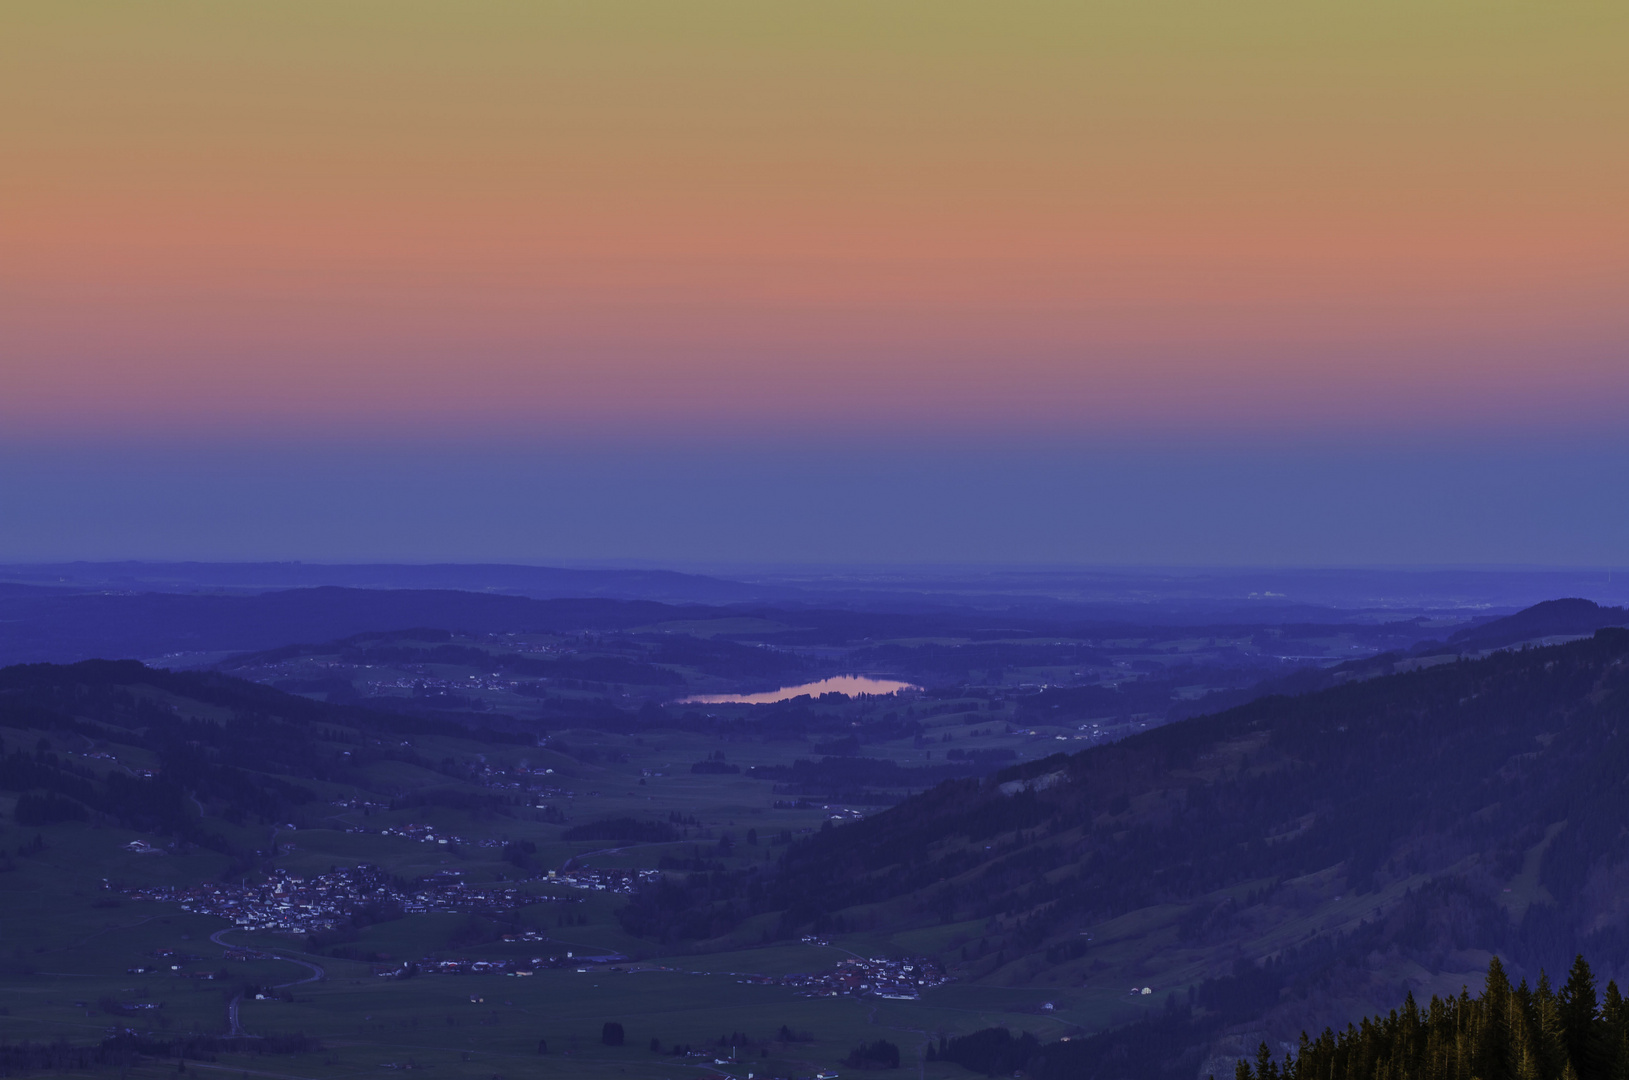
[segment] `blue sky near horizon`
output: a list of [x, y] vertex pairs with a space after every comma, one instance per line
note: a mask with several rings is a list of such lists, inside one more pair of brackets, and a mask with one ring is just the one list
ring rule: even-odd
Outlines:
[[853, 448], [839, 451], [738, 446], [611, 446], [273, 447], [10, 449], [0, 457], [0, 561], [155, 559], [357, 561], [620, 561], [672, 565], [699, 563], [925, 563], [1315, 566], [1346, 565], [1629, 566], [1629, 450], [1612, 446], [1317, 447], [1298, 442], [1248, 448], [1115, 446]]

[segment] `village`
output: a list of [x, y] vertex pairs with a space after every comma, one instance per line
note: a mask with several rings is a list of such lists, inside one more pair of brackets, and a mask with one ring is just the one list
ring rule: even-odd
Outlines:
[[390, 826], [375, 831], [359, 827], [350, 827], [344, 830], [348, 833], [371, 833], [384, 836], [397, 836], [423, 843], [457, 846], [472, 846], [486, 848], [495, 848], [502, 847], [504, 841], [495, 839], [486, 839], [471, 841], [463, 837], [451, 834], [438, 834], [433, 826], [426, 824], [410, 824], [400, 826]]
[[[476, 975], [483, 974], [529, 977], [544, 969], [575, 968], [579, 971], [588, 971], [583, 965], [615, 965], [627, 963], [630, 958], [622, 953], [578, 954], [574, 951], [567, 951], [562, 954], [513, 960], [497, 960], [426, 957], [414, 962], [395, 967], [376, 968], [374, 974], [380, 978], [392, 979], [407, 978], [422, 974]], [[519, 936], [505, 934], [504, 941], [544, 941], [542, 934]], [[472, 1001], [481, 1000], [473, 996]], [[612, 970], [625, 970], [619, 967]]]
[[905, 959], [857, 958], [840, 961], [836, 967], [816, 974], [795, 973], [782, 976], [749, 976], [739, 981], [793, 987], [804, 997], [871, 996], [895, 1000], [919, 1000], [922, 991], [951, 981], [938, 964], [928, 958], [914, 957]]
[[298, 877], [279, 869], [259, 884], [204, 883], [186, 886], [162, 886], [121, 890], [132, 899], [178, 902], [184, 911], [230, 919], [239, 929], [289, 934], [311, 934], [350, 924], [353, 914], [366, 909], [395, 908], [404, 913], [445, 912], [492, 915], [551, 899], [509, 887], [467, 885], [458, 874], [440, 874], [405, 887], [374, 866], [363, 864], [308, 878]]
[[[923, 957], [901, 959], [857, 958], [840, 961], [836, 967], [816, 974], [796, 973], [780, 976], [741, 973], [736, 980], [744, 984], [791, 987], [802, 997], [870, 996], [893, 1000], [918, 1000], [923, 991], [951, 981], [938, 964]], [[422, 974], [531, 976], [543, 969], [573, 968], [582, 971], [613, 965], [609, 970], [622, 971], [631, 958], [621, 953], [592, 954], [567, 951], [563, 953], [517, 960], [451, 959], [427, 957], [414, 963], [376, 969], [376, 977], [391, 979], [408, 978]], [[504, 941], [542, 941], [542, 934], [505, 935]]]
[[662, 878], [662, 871], [646, 869], [596, 869], [581, 868], [556, 872], [549, 871], [546, 880], [563, 884], [576, 889], [605, 892], [622, 895], [631, 895], [642, 885], [655, 883]]

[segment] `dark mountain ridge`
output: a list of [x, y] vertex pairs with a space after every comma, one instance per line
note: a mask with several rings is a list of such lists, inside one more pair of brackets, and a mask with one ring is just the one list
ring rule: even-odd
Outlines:
[[1448, 638], [1448, 645], [1464, 652], [1506, 647], [1526, 641], [1558, 636], [1586, 636], [1601, 628], [1629, 626], [1629, 608], [1603, 606], [1587, 599], [1563, 598], [1540, 603], [1509, 616], [1459, 630]]
[[67, 662], [91, 658], [141, 658], [186, 651], [243, 652], [281, 647], [295, 641], [328, 641], [374, 630], [418, 626], [473, 633], [524, 631], [603, 631], [680, 618], [714, 616], [719, 609], [677, 607], [654, 602], [595, 598], [546, 600], [466, 591], [346, 589], [328, 586], [251, 595], [193, 595], [162, 593], [121, 593], [30, 590], [16, 595], [0, 595], [0, 662]]
[[585, 599], [645, 600], [681, 604], [737, 603], [798, 596], [801, 591], [783, 586], [750, 585], [713, 576], [658, 569], [591, 569], [502, 564], [372, 564], [148, 562], [124, 561], [0, 566], [0, 576], [18, 582], [92, 589], [190, 593], [212, 591], [246, 594], [326, 587], [390, 590], [486, 592], [535, 599]]

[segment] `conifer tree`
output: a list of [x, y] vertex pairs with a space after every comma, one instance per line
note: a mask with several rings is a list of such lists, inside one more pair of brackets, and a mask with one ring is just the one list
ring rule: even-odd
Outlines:
[[1598, 1074], [1604, 1047], [1604, 1031], [1598, 1029], [1598, 1002], [1594, 976], [1583, 956], [1579, 954], [1570, 970], [1568, 980], [1558, 997], [1566, 1052], [1573, 1070], [1581, 1076]]

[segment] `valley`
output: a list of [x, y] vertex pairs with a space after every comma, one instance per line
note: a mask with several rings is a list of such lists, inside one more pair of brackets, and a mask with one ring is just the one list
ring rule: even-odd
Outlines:
[[[1629, 642], [1609, 630], [1558, 647], [1486, 654], [1373, 654], [1289, 677], [1322, 686], [1185, 718], [1195, 668], [1243, 639], [1173, 630], [1137, 637], [949, 639], [762, 645], [796, 625], [738, 618], [576, 633], [393, 631], [238, 655], [206, 671], [165, 671], [126, 661], [14, 667], [0, 672], [1, 932], [0, 1037], [9, 1043], [118, 1038], [173, 1043], [193, 1066], [316, 1078], [411, 1065], [444, 1075], [815, 1076], [883, 1039], [922, 1077], [968, 1076], [938, 1050], [982, 1031], [1030, 1032], [1038, 1045], [1140, 1061], [1139, 1076], [1221, 1075], [1255, 1047], [1391, 1005], [1397, 986], [1450, 995], [1497, 951], [1521, 971], [1587, 944], [1610, 971], [1623, 964], [1617, 917], [1597, 896], [1617, 865], [1606, 837], [1615, 803], [1556, 811], [1578, 769], [1611, 767]], [[917, 684], [894, 695], [797, 697], [767, 704], [683, 702], [683, 697], [813, 679], [856, 667]], [[946, 658], [993, 677], [946, 679]]]

